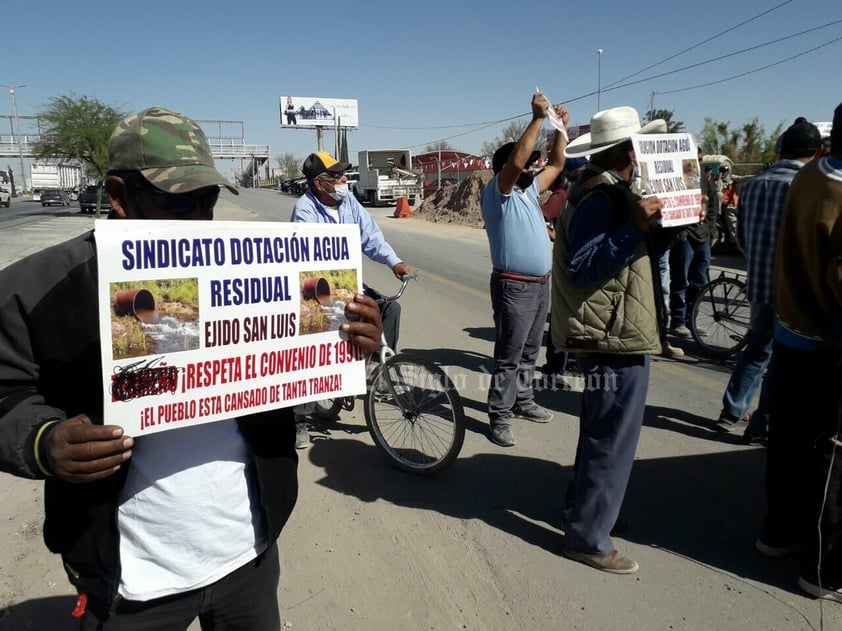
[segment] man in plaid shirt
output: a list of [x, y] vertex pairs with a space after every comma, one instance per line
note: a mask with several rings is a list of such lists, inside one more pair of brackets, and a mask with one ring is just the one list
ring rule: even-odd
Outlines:
[[[751, 308], [750, 327], [746, 337], [747, 343], [735, 366], [723, 397], [722, 409], [717, 424], [718, 429], [727, 432], [736, 431], [745, 419], [771, 360], [775, 312], [772, 293], [772, 280], [777, 236], [785, 201], [791, 182], [800, 168], [814, 158], [822, 145], [820, 133], [815, 126], [805, 121], [799, 121], [788, 128], [782, 137], [781, 159], [742, 187], [737, 208], [738, 243], [746, 258], [748, 274], [747, 294]], [[749, 443], [765, 443], [768, 436], [768, 389], [762, 387], [758, 409], [753, 413], [744, 434]]]

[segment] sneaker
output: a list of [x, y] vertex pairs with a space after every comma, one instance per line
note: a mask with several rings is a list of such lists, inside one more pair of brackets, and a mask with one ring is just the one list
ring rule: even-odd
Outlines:
[[510, 425], [506, 423], [499, 423], [491, 425], [491, 439], [496, 445], [507, 447], [514, 446], [516, 443]]
[[674, 326], [669, 329], [670, 333], [677, 337], [688, 339], [692, 339], [692, 334], [689, 328], [683, 324], [679, 326]]
[[820, 587], [810, 582], [803, 577], [799, 577], [798, 584], [801, 589], [812, 596], [826, 600], [831, 600], [837, 602], [842, 603], [842, 588], [838, 588], [834, 589], [830, 588]]
[[548, 410], [533, 402], [525, 404], [517, 404], [513, 407], [512, 412], [515, 417], [524, 419], [538, 423], [545, 423], [549, 421], [553, 418], [553, 414]]
[[565, 557], [585, 564], [596, 569], [607, 572], [617, 574], [629, 574], [637, 572], [639, 568], [638, 563], [632, 559], [615, 550], [606, 554], [592, 553], [586, 553], [566, 548], [562, 548], [562, 553]]
[[310, 446], [310, 436], [307, 427], [307, 422], [302, 420], [300, 421], [296, 421], [295, 426], [295, 449], [303, 449]]
[[668, 341], [663, 341], [662, 346], [661, 355], [665, 357], [682, 357], [686, 354], [683, 349], [670, 345]]
[[761, 538], [755, 541], [755, 549], [766, 557], [773, 558], [781, 558], [799, 553], [801, 548], [799, 544], [795, 543], [782, 546], [775, 546], [765, 543]]
[[749, 419], [749, 415], [747, 413], [742, 420], [729, 413], [722, 411], [719, 416], [718, 420], [716, 422], [716, 426], [718, 431], [731, 433], [737, 431], [740, 427], [742, 423], [747, 423]]

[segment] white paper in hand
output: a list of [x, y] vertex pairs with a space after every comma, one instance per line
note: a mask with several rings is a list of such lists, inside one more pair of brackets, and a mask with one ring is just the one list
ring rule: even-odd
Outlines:
[[569, 141], [566, 129], [562, 120], [556, 112], [549, 98], [550, 105], [547, 111], [550, 124], [555, 129], [561, 134], [565, 141]]

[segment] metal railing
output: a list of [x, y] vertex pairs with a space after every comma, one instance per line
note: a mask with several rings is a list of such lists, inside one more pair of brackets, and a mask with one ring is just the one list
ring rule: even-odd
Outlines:
[[[270, 145], [229, 143], [211, 140], [210, 145], [213, 157], [221, 159], [251, 158], [266, 159], [270, 158]], [[36, 142], [40, 140], [40, 136], [22, 136], [19, 143], [18, 138], [6, 135], [0, 135], [0, 157], [17, 157], [21, 155], [26, 158], [37, 158], [34, 148]]]

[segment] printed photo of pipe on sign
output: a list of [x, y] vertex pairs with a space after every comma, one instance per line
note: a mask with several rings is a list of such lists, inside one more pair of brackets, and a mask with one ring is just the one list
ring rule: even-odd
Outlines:
[[364, 358], [338, 329], [345, 320], [344, 307], [362, 287], [360, 238], [357, 226], [291, 223], [96, 220], [95, 233], [98, 255], [100, 332], [102, 343], [105, 423], [121, 425], [129, 435], [138, 436], [323, 399], [365, 393]]

